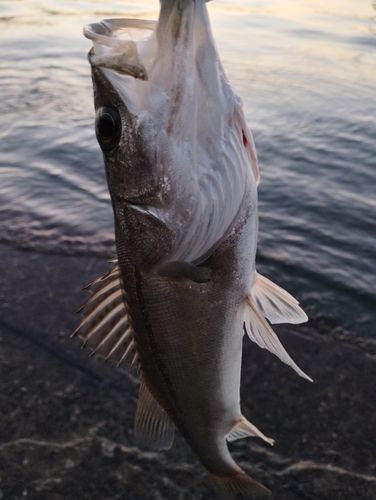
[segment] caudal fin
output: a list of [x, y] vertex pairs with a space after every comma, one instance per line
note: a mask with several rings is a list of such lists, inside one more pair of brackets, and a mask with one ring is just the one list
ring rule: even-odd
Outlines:
[[240, 472], [231, 476], [219, 476], [209, 473], [209, 476], [221, 500], [238, 500], [270, 498], [271, 496], [271, 492], [259, 483], [243, 472]]

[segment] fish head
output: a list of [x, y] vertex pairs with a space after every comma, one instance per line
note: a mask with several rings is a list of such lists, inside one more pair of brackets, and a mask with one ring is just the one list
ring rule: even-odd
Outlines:
[[155, 156], [155, 150], [147, 145], [154, 143], [155, 123], [145, 115], [132, 113], [118, 94], [105, 74], [99, 68], [93, 67], [92, 72], [94, 85], [95, 121], [95, 131], [98, 142], [102, 150], [106, 168], [107, 179], [112, 199], [117, 202], [122, 202], [143, 206], [159, 206], [165, 202], [163, 185], [160, 181], [160, 173]]
[[[142, 22], [132, 23], [132, 20], [107, 20], [85, 28], [85, 34], [95, 39], [94, 46], [89, 53], [94, 91], [94, 102], [96, 115], [95, 124], [96, 137], [103, 153], [110, 194], [114, 200], [123, 200], [128, 203], [143, 206], [159, 206], [166, 203], [164, 196], [165, 191], [161, 179], [162, 171], [156, 157], [155, 139], [157, 122], [150, 113], [137, 102], [138, 86], [147, 80], [146, 70], [138, 56], [136, 43], [132, 40], [122, 40], [121, 35], [132, 33], [145, 34], [151, 32], [156, 22]], [[127, 88], [132, 85], [133, 80], [137, 80], [132, 98], [124, 98], [118, 90], [122, 85], [122, 77]]]
[[[163, 163], [158, 158], [157, 140], [159, 123], [140, 101], [140, 86], [147, 81], [146, 71], [137, 53], [135, 57], [130, 54], [137, 47], [131, 37], [147, 37], [152, 34], [156, 23], [152, 21], [114, 20], [107, 20], [85, 27], [85, 35], [94, 40], [94, 46], [89, 53], [89, 60], [91, 64], [94, 93], [95, 117], [95, 133], [103, 154], [107, 181], [115, 215], [115, 224], [117, 231], [124, 240], [138, 267], [148, 269], [153, 266], [172, 250], [175, 237], [174, 232], [161, 221], [156, 212], [165, 210], [171, 203], [171, 195]], [[124, 95], [120, 90], [125, 87]]]
[[242, 108], [242, 102], [230, 86], [219, 59], [211, 31], [204, 0], [162, 0], [159, 22], [132, 20], [107, 20], [85, 27], [84, 34], [95, 43], [88, 57], [92, 67], [96, 116], [96, 135], [103, 152], [107, 178], [115, 215], [116, 224], [132, 253], [137, 255], [138, 266], [149, 268], [166, 261], [203, 262], [228, 235], [241, 215], [244, 205], [256, 207], [255, 187], [258, 181], [257, 159], [251, 134], [246, 124]]

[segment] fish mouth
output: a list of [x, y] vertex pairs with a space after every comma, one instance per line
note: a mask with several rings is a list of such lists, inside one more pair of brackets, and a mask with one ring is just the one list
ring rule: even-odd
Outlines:
[[84, 27], [83, 32], [85, 37], [93, 41], [94, 46], [89, 53], [89, 61], [92, 66], [110, 69], [122, 75], [132, 76], [133, 78], [146, 81], [149, 77], [143, 59], [145, 55], [141, 52], [145, 45], [141, 42], [147, 39], [155, 29], [156, 21], [132, 19], [107, 19], [97, 23], [89, 24]]

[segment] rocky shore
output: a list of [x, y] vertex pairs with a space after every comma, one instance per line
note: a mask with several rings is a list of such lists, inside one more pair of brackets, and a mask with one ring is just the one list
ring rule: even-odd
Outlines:
[[[0, 500], [31, 500], [212, 500], [216, 498], [201, 466], [182, 438], [177, 434], [173, 448], [165, 453], [137, 449], [133, 435], [133, 422], [138, 390], [137, 374], [116, 369], [115, 365], [88, 356], [88, 352], [80, 349], [80, 340], [68, 338], [79, 320], [73, 313], [88, 296], [80, 290], [86, 283], [108, 269], [105, 259], [41, 254], [0, 246], [1, 271], [0, 294]], [[271, 489], [275, 500], [376, 500], [376, 356], [373, 342], [359, 342], [309, 323], [295, 327], [280, 327], [278, 333], [286, 349], [303, 370], [314, 379], [314, 383], [307, 382], [269, 353], [262, 350], [245, 338], [242, 383], [242, 405], [245, 416], [276, 442], [273, 448], [257, 439], [242, 440], [231, 445], [233, 456], [248, 473]]]

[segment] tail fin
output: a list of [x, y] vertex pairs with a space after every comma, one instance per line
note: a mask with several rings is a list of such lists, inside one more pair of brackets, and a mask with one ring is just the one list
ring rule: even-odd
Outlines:
[[271, 492], [259, 483], [243, 472], [240, 472], [231, 476], [220, 476], [209, 473], [209, 477], [221, 500], [234, 500], [270, 498], [271, 496]]

